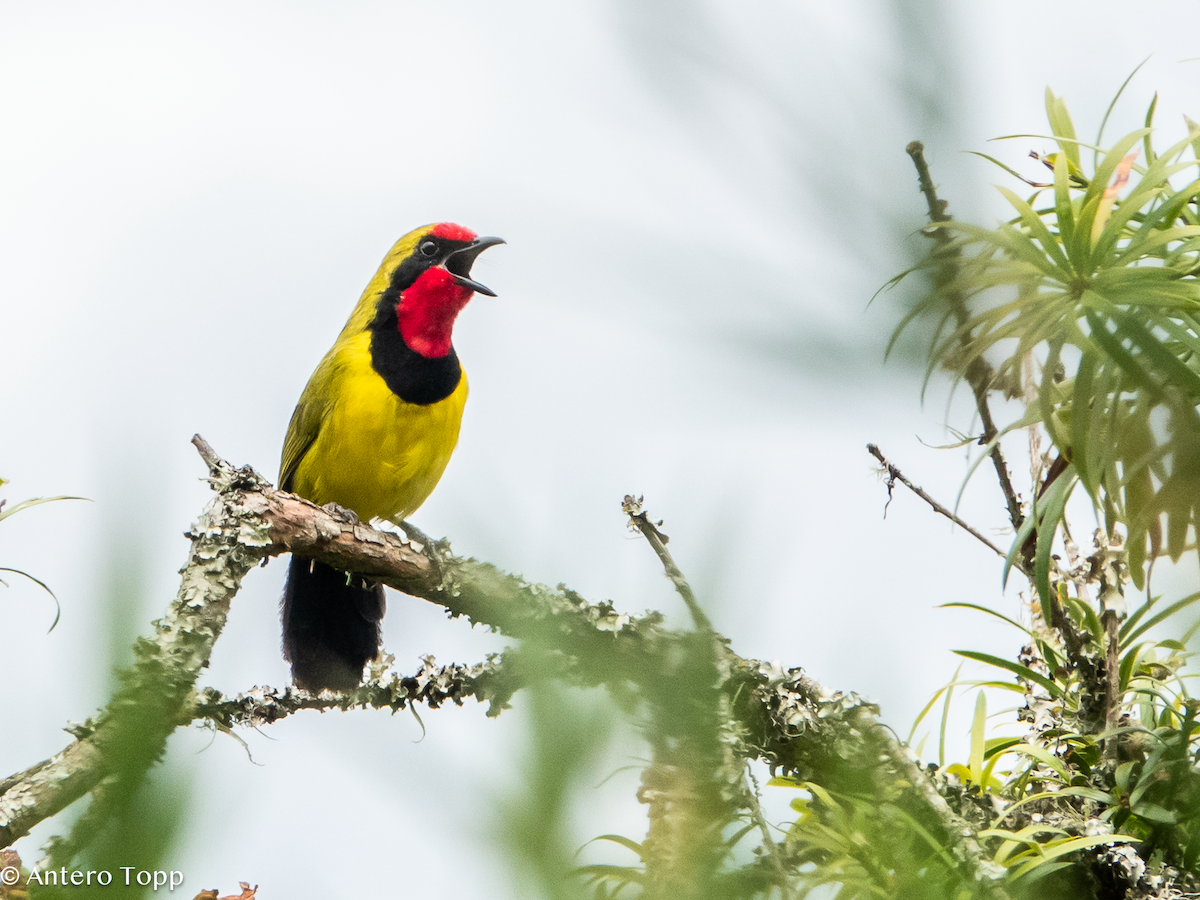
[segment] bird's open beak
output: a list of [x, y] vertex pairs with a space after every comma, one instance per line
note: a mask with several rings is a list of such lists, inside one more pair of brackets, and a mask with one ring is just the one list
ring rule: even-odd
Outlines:
[[455, 251], [448, 256], [444, 264], [445, 269], [452, 275], [455, 282], [476, 292], [489, 296], [496, 296], [495, 292], [470, 277], [470, 270], [477, 256], [484, 250], [492, 246], [506, 243], [502, 238], [489, 236], [477, 237], [472, 243], [465, 247]]

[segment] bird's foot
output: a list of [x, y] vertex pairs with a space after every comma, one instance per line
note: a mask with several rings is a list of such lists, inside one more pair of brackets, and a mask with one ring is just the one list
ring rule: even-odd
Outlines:
[[333, 502], [322, 505], [323, 509], [336, 516], [346, 519], [350, 524], [355, 525], [361, 524], [361, 518], [352, 510]]
[[404, 531], [410, 543], [420, 544], [421, 550], [434, 564], [439, 574], [443, 574], [445, 570], [441, 554], [449, 549], [449, 542], [444, 539], [439, 541], [431, 538], [418, 528], [405, 520], [393, 522]]
[[401, 520], [394, 523], [403, 531], [410, 542], [415, 542], [421, 544], [425, 549], [434, 546], [434, 541], [420, 529], [405, 520]]

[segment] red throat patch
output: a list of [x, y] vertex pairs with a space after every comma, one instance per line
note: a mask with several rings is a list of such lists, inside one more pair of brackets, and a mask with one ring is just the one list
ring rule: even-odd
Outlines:
[[[446, 356], [450, 352], [453, 326], [458, 313], [463, 309], [474, 293], [471, 289], [458, 284], [450, 273], [441, 267], [433, 267], [422, 273], [410, 288], [404, 291], [397, 307], [398, 326], [405, 343], [413, 350], [426, 358], [438, 358]], [[470, 234], [471, 238], [452, 238], [456, 240], [471, 240], [475, 236], [465, 229], [460, 229], [461, 233]]]

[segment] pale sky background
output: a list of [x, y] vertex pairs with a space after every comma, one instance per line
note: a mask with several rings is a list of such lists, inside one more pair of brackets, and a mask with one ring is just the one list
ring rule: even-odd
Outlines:
[[[1171, 142], [1200, 111], [1200, 7], [1192, 0], [1148, 4], [1046, 0], [997, 4], [642, 1], [66, 3], [0, 3], [0, 386], [0, 470], [7, 499], [74, 493], [94, 502], [46, 505], [4, 522], [0, 562], [44, 578], [62, 601], [62, 622], [48, 635], [54, 603], [19, 580], [0, 592], [0, 777], [55, 753], [69, 740], [61, 727], [89, 716], [106, 699], [105, 662], [114, 628], [122, 647], [168, 604], [187, 548], [182, 535], [209, 497], [189, 436], [199, 431], [227, 458], [275, 478], [282, 438], [297, 395], [393, 240], [422, 223], [450, 220], [509, 241], [481, 257], [474, 273], [501, 296], [477, 298], [460, 318], [454, 341], [472, 382], [460, 446], [437, 492], [412, 520], [464, 553], [628, 610], [682, 611], [649, 548], [624, 530], [620, 497], [641, 492], [721, 630], [740, 654], [804, 666], [821, 684], [869, 696], [900, 733], [956, 666], [951, 647], [1012, 654], [1020, 636], [980, 616], [933, 607], [962, 599], [1020, 614], [1016, 589], [1001, 594], [997, 559], [902, 492], [882, 520], [885, 494], [863, 445], [874, 440], [919, 484], [952, 502], [966, 470], [964, 453], [923, 447], [947, 442], [945, 385], [935, 383], [921, 407], [919, 366], [901, 359], [884, 366], [881, 351], [902, 311], [902, 290], [867, 302], [919, 250], [924, 208], [904, 145], [922, 138], [950, 212], [989, 225], [1006, 212], [989, 186], [1004, 176], [963, 149], [997, 154], [1032, 176], [1041, 139], [986, 145], [995, 135], [1045, 131], [1043, 88], [1066, 96], [1082, 138], [1090, 139], [1120, 82], [1149, 54], [1106, 131], [1109, 142], [1139, 125], [1154, 90], [1160, 91], [1158, 124]], [[528, 713], [517, 707], [492, 721], [479, 706], [422, 713], [427, 736], [409, 715], [305, 714], [245, 738], [256, 766], [236, 741], [193, 728], [172, 737], [165, 770], [192, 774], [194, 802], [169, 863], [186, 874], [183, 895], [247, 880], [269, 898], [366, 894], [439, 898], [523, 896], [490, 836], [504, 828], [498, 801], [517, 791]], [[285, 566], [250, 573], [203, 682], [228, 692], [286, 683], [276, 606]], [[508, 643], [393, 593], [384, 638], [404, 672], [423, 654], [471, 664]], [[604, 779], [643, 752], [636, 742], [618, 745], [581, 794], [577, 844], [604, 832], [644, 835], [634, 770]], [[964, 495], [962, 513], [1005, 545], [1003, 504], [983, 472]], [[61, 816], [16, 845], [27, 861], [65, 823]], [[967, 429], [970, 411], [956, 403], [950, 422]], [[124, 599], [117, 624], [106, 600], [117, 590]], [[767, 797], [780, 820], [790, 796]]]

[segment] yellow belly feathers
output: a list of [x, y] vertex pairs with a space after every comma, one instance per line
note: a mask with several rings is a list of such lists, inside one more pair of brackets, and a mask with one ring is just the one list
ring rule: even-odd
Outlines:
[[283, 484], [294, 465], [290, 490], [320, 505], [332, 502], [354, 511], [364, 522], [376, 519], [399, 521], [419, 508], [436, 486], [456, 446], [468, 387], [465, 372], [453, 394], [428, 406], [409, 403], [395, 395], [371, 365], [370, 332], [362, 331], [350, 337], [343, 335], [315, 371], [292, 418], [285, 449]]

